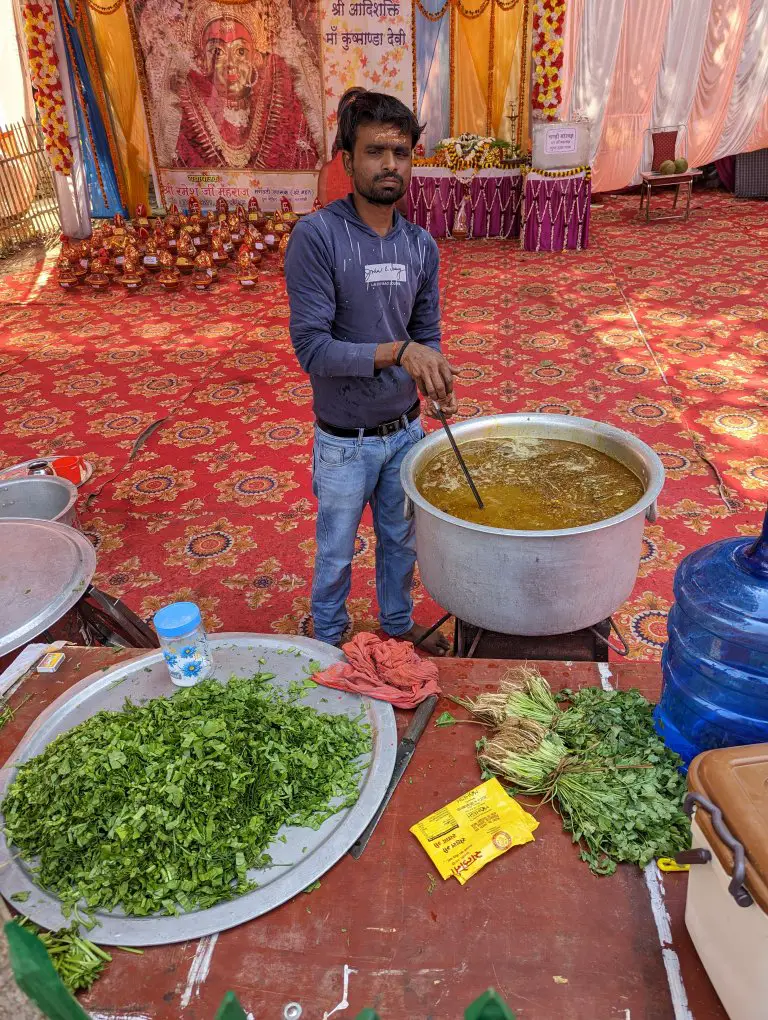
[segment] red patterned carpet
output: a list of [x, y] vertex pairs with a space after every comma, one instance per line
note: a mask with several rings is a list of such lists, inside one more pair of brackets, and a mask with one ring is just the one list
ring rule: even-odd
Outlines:
[[[3, 414], [0, 466], [55, 451], [84, 454], [97, 468], [81, 499], [81, 522], [99, 549], [97, 583], [146, 617], [166, 602], [188, 597], [202, 604], [210, 629], [312, 633], [308, 614], [314, 515], [309, 476], [310, 390], [289, 349], [285, 287], [275, 270], [265, 272], [256, 295], [244, 294], [232, 279], [201, 296], [190, 288], [168, 296], [153, 282], [139, 294], [62, 292], [53, 280], [50, 263], [0, 281], [0, 402]], [[664, 636], [674, 568], [686, 552], [720, 537], [756, 533], [768, 491], [768, 205], [709, 192], [697, 198], [689, 225], [637, 223], [635, 197], [610, 198], [593, 215], [590, 250], [562, 255], [525, 254], [509, 241], [442, 244], [445, 350], [460, 369], [461, 417], [508, 411], [555, 411], [592, 417], [629, 429], [656, 448], [669, 472], [657, 524], [647, 527], [643, 561], [634, 593], [617, 617], [636, 658], [657, 658]], [[365, 520], [359, 535], [351, 607], [357, 628], [375, 628], [372, 526]], [[431, 623], [439, 610], [417, 589], [418, 618]], [[130, 459], [137, 438], [152, 424], [156, 427]]]

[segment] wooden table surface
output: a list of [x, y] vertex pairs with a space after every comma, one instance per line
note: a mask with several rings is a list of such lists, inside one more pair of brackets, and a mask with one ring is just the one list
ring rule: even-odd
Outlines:
[[[253, 921], [203, 940], [149, 948], [142, 957], [114, 951], [114, 960], [82, 1002], [87, 1011], [98, 1017], [211, 1020], [226, 990], [233, 989], [254, 1020], [281, 1020], [286, 1003], [301, 1003], [303, 1020], [320, 1020], [341, 1001], [343, 970], [350, 966], [348, 1008], [333, 1015], [350, 1020], [365, 1006], [374, 1006], [385, 1020], [461, 1018], [465, 1007], [490, 985], [498, 989], [522, 1020], [727, 1020], [683, 926], [686, 874], [661, 875], [653, 865], [645, 871], [623, 865], [613, 877], [596, 878], [588, 871], [551, 808], [540, 809], [535, 842], [509, 851], [461, 887], [453, 878], [442, 882], [408, 827], [480, 782], [474, 751], [475, 726], [429, 727], [372, 840], [359, 862], [346, 856], [323, 877], [320, 887]], [[4, 762], [40, 711], [80, 678], [136, 653], [70, 647], [60, 672], [46, 676], [31, 674], [11, 702], [30, 696], [0, 733], [0, 759]], [[537, 663], [554, 688], [610, 683], [623, 688], [632, 686], [657, 699], [661, 680], [657, 663]], [[438, 663], [444, 694], [472, 694], [496, 688], [510, 661], [450, 659]], [[442, 698], [434, 715], [454, 707]], [[399, 713], [398, 726], [404, 729], [409, 713]]]

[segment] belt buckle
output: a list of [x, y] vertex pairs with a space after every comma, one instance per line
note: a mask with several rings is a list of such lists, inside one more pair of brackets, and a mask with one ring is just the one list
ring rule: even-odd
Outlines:
[[400, 430], [401, 423], [399, 419], [397, 420], [381, 424], [378, 428], [380, 437], [385, 437], [394, 434]]

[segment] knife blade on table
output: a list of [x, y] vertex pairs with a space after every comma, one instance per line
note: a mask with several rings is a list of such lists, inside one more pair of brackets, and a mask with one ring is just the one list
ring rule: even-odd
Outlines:
[[395, 763], [391, 779], [380, 804], [368, 825], [349, 851], [350, 855], [355, 859], [359, 859], [368, 843], [412, 757], [418, 742], [433, 712], [438, 699], [438, 695], [430, 695], [415, 709], [414, 714], [397, 748]]

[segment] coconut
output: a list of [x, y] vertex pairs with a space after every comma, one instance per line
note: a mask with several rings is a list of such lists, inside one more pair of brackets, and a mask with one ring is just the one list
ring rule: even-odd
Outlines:
[[663, 175], [668, 175], [676, 173], [676, 163], [672, 160], [665, 160], [660, 164], [659, 169], [659, 173]]
[[675, 168], [676, 173], [683, 173], [687, 171], [689, 166], [687, 159], [683, 157], [680, 157], [674, 160]]

